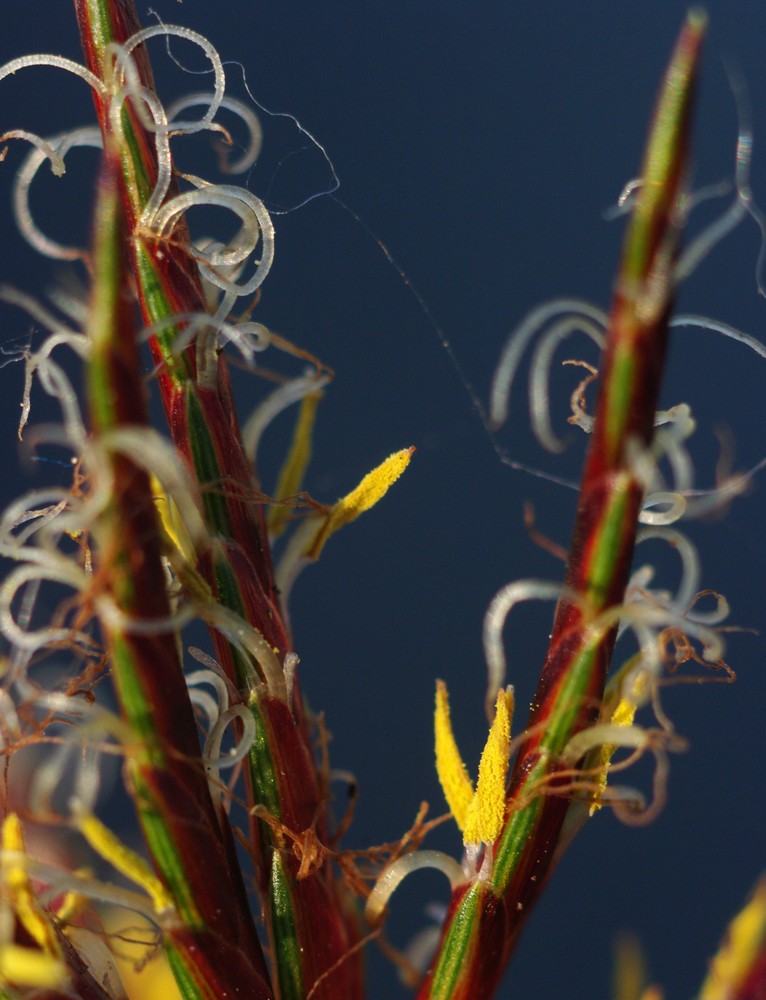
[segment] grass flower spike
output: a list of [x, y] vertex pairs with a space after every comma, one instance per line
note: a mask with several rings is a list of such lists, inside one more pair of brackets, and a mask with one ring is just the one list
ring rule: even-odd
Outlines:
[[[748, 484], [730, 475], [712, 492], [696, 491], [690, 447], [695, 423], [690, 404], [664, 406], [659, 393], [669, 328], [690, 325], [716, 330], [766, 358], [766, 347], [726, 325], [692, 316], [670, 318], [677, 285], [740, 217], [762, 222], [749, 186], [750, 129], [741, 126], [734, 186], [736, 204], [683, 251], [681, 234], [697, 201], [688, 191], [690, 117], [706, 18], [692, 10], [680, 35], [659, 94], [639, 181], [630, 183], [624, 209], [631, 210], [610, 313], [572, 297], [532, 309], [501, 351], [484, 427], [492, 438], [512, 412], [510, 388], [530, 350], [530, 425], [538, 440], [554, 454], [565, 445], [556, 432], [549, 380], [559, 346], [577, 331], [601, 360], [570, 362], [587, 370], [570, 399], [571, 423], [589, 441], [564, 581], [515, 579], [498, 590], [483, 617], [488, 733], [473, 781], [453, 733], [447, 684], [437, 680], [434, 718], [436, 773], [464, 844], [456, 857], [423, 845], [445, 816], [430, 818], [424, 802], [407, 832], [370, 848], [346, 847], [357, 797], [357, 779], [331, 759], [324, 713], [315, 713], [303, 696], [308, 671], [312, 701], [337, 692], [341, 657], [362, 668], [366, 693], [387, 682], [370, 667], [374, 636], [354, 637], [353, 622], [324, 657], [299, 653], [305, 622], [294, 632], [287, 603], [299, 572], [320, 557], [330, 537], [377, 504], [408, 468], [414, 447], [394, 451], [336, 503], [306, 492], [313, 432], [335, 372], [307, 349], [266, 325], [278, 229], [257, 189], [271, 128], [296, 125], [302, 143], [312, 138], [289, 114], [270, 114], [263, 131], [255, 111], [229, 92], [231, 65], [204, 36], [182, 25], [140, 25], [133, 0], [73, 0], [85, 64], [58, 55], [21, 56], [0, 67], [0, 86], [39, 67], [71, 75], [89, 90], [96, 123], [38, 135], [11, 121], [0, 142], [27, 146], [10, 197], [27, 244], [75, 276], [46, 301], [0, 282], [0, 301], [32, 322], [23, 342], [6, 339], [0, 364], [23, 363], [20, 435], [30, 448], [54, 447], [45, 485], [30, 488], [0, 513], [0, 555], [9, 569], [0, 585], [0, 1000], [364, 1000], [364, 949], [375, 941], [394, 960], [420, 1000], [491, 1000], [528, 917], [572, 837], [596, 814], [612, 812], [627, 823], [648, 823], [663, 806], [670, 753], [687, 748], [665, 712], [661, 696], [666, 677], [685, 663], [734, 675], [723, 661], [727, 600], [705, 587], [695, 544], [675, 525], [683, 517], [719, 510]], [[699, 1000], [753, 1000], [766, 994], [766, 897], [763, 884], [733, 924]], [[525, 601], [556, 601], [546, 654], [524, 727], [512, 738], [515, 693], [506, 683], [507, 617]], [[36, 211], [38, 175], [49, 170], [55, 179], [79, 170], [81, 148], [99, 159], [87, 247], [51, 236]], [[384, 927], [391, 895], [409, 873], [433, 867], [447, 878], [450, 902], [404, 953], [392, 945]], [[204, 76], [207, 88], [164, 102], [149, 57], [166, 58], [171, 73]], [[649, 565], [633, 566], [634, 549], [658, 544], [681, 559], [674, 587]], [[647, 753], [654, 766], [651, 799], [614, 780]], [[287, 455], [272, 464], [267, 436], [291, 407], [297, 416]], [[219, 164], [210, 170], [180, 165], [197, 140], [213, 138]], [[278, 166], [265, 189], [280, 227], [275, 193], [281, 168], [299, 162], [274, 143]], [[648, 996], [642, 970], [625, 971], [624, 999]], [[246, 379], [249, 416], [236, 408]], [[403, 716], [411, 693], [394, 690]], [[187, 70], [187, 48], [205, 65]], [[38, 397], [50, 410], [36, 427]], [[373, 803], [383, 824], [389, 803]], [[334, 792], [341, 781], [348, 791], [343, 804]]]

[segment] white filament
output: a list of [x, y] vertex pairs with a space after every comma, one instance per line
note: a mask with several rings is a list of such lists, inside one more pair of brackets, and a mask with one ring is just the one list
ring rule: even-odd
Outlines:
[[483, 629], [483, 638], [484, 652], [488, 673], [488, 683], [485, 701], [485, 709], [490, 723], [494, 717], [494, 707], [498, 693], [505, 685], [507, 668], [502, 633], [508, 615], [516, 604], [530, 600], [557, 600], [562, 597], [564, 592], [561, 584], [531, 579], [511, 582], [501, 589], [492, 600], [484, 616]]
[[[29, 203], [29, 191], [40, 167], [46, 158], [50, 158], [44, 149], [34, 148], [28, 155], [15, 175], [13, 195], [13, 206], [15, 218], [20, 231], [30, 245], [43, 255], [53, 259], [64, 260], [73, 260], [85, 258], [86, 253], [83, 249], [64, 245], [46, 236], [34, 221]], [[66, 155], [70, 148], [81, 147], [102, 148], [102, 140], [100, 131], [92, 126], [73, 130], [51, 138], [48, 142], [63, 166]]]
[[46, 66], [65, 70], [82, 79], [94, 90], [104, 97], [106, 93], [105, 84], [93, 73], [80, 64], [66, 58], [53, 54], [32, 54], [14, 59], [0, 67], [0, 81], [24, 68]]
[[367, 922], [374, 925], [378, 922], [392, 894], [404, 878], [416, 870], [428, 867], [442, 872], [449, 880], [452, 890], [466, 882], [466, 876], [461, 866], [455, 859], [443, 852], [434, 850], [424, 850], [405, 855], [390, 864], [379, 877], [366, 902], [364, 914]]
[[244, 451], [255, 464], [260, 441], [265, 430], [278, 414], [312, 393], [321, 389], [329, 383], [330, 377], [312, 371], [284, 383], [268, 395], [258, 406], [244, 424], [242, 434]]
[[12, 606], [14, 599], [20, 588], [31, 582], [45, 580], [65, 585], [79, 591], [85, 588], [87, 581], [85, 574], [76, 566], [62, 556], [55, 564], [40, 566], [27, 564], [17, 567], [10, 572], [0, 586], [0, 630], [11, 643], [24, 650], [37, 650], [56, 642], [69, 641], [83, 644], [87, 647], [92, 644], [92, 638], [85, 633], [72, 627], [46, 626], [30, 631], [18, 625], [13, 615]]
[[[197, 606], [196, 610], [200, 617], [219, 632], [260, 666], [270, 694], [285, 703], [287, 699], [286, 685], [284, 673], [271, 645], [267, 642], [261, 633], [248, 623], [235, 612], [215, 602], [208, 602]], [[255, 686], [255, 676], [251, 681]]]
[[571, 333], [579, 331], [585, 334], [602, 350], [604, 343], [604, 331], [602, 325], [577, 315], [564, 318], [555, 323], [540, 340], [534, 352], [530, 369], [530, 384], [529, 389], [531, 418], [533, 429], [538, 439], [545, 448], [554, 453], [563, 451], [564, 443], [555, 437], [551, 426], [549, 389], [550, 371], [553, 357], [558, 347]]
[[623, 726], [612, 723], [601, 723], [583, 729], [569, 740], [561, 755], [561, 763], [573, 765], [591, 750], [599, 746], [608, 745], [637, 749], [647, 747], [649, 740], [649, 735], [647, 731], [637, 726]]
[[0, 138], [0, 142], [9, 139], [18, 139], [30, 143], [36, 150], [43, 160], [47, 159], [50, 163], [52, 173], [57, 177], [63, 176], [65, 172], [64, 161], [55, 148], [45, 139], [26, 130], [16, 129], [5, 133]]
[[138, 466], [156, 477], [175, 504], [189, 538], [195, 544], [201, 544], [207, 539], [207, 532], [201, 512], [198, 490], [184, 463], [179, 461], [178, 454], [171, 442], [153, 429], [144, 425], [132, 427], [126, 426], [112, 429], [101, 435], [100, 442], [103, 448], [123, 454]]
[[580, 317], [601, 328], [606, 328], [608, 318], [603, 311], [585, 301], [577, 299], [557, 299], [539, 306], [530, 312], [509, 336], [504, 347], [494, 374], [490, 397], [489, 416], [492, 428], [497, 429], [505, 423], [509, 409], [511, 385], [521, 360], [524, 351], [535, 335], [555, 316], [563, 314], [572, 314], [572, 318]]
[[[244, 704], [236, 704], [220, 714], [207, 739], [203, 752], [203, 759], [209, 774], [217, 779], [219, 769], [233, 767], [246, 757], [255, 739], [256, 731], [256, 723], [251, 711]], [[236, 718], [242, 726], [242, 733], [235, 746], [225, 753], [221, 755], [221, 745], [226, 729]]]
[[[183, 193], [165, 202], [152, 218], [152, 227], [160, 237], [167, 235], [180, 216], [196, 205], [216, 206], [228, 209], [241, 220], [241, 229], [225, 249], [219, 244], [212, 244], [210, 250], [198, 250], [200, 271], [208, 281], [235, 297], [252, 295], [262, 283], [269, 271], [274, 257], [274, 228], [270, 216], [260, 200], [247, 190], [229, 185], [209, 185], [203, 188]], [[245, 282], [237, 283], [226, 278], [220, 269], [242, 263], [254, 253], [260, 239], [261, 257], [252, 276]]]
[[666, 527], [642, 528], [638, 533], [636, 541], [638, 545], [648, 540], [657, 539], [664, 541], [676, 551], [681, 559], [682, 569], [682, 576], [677, 593], [670, 601], [669, 608], [677, 613], [682, 614], [688, 611], [699, 589], [700, 571], [700, 562], [698, 553], [692, 542], [680, 531]]
[[[255, 163], [260, 153], [262, 144], [262, 131], [259, 119], [250, 106], [239, 100], [230, 96], [223, 96], [220, 102], [220, 107], [229, 110], [240, 118], [246, 126], [248, 137], [247, 146], [238, 159], [232, 162], [228, 158], [229, 149], [225, 150], [226, 160], [221, 165], [221, 170], [226, 173], [235, 174], [242, 173]], [[177, 114], [188, 107], [200, 104], [210, 104], [211, 98], [209, 93], [192, 93], [171, 103], [167, 108], [168, 128], [172, 131], [178, 131], [174, 120]]]
[[225, 86], [225, 75], [223, 64], [217, 51], [206, 37], [184, 26], [160, 24], [141, 29], [119, 46], [115, 46], [116, 64], [122, 68], [123, 74], [129, 72], [128, 68], [132, 62], [128, 58], [136, 47], [151, 38], [159, 36], [168, 37], [174, 36], [190, 42], [201, 48], [209, 60], [214, 77], [214, 91], [207, 110], [202, 118], [195, 121], [173, 123], [173, 131], [179, 133], [189, 133], [201, 131], [209, 127], [223, 101]]

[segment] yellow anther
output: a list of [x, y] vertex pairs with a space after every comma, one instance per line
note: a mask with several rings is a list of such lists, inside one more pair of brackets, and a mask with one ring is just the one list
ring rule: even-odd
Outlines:
[[177, 505], [165, 490], [156, 476], [151, 475], [151, 488], [155, 506], [159, 515], [162, 527], [171, 544], [177, 549], [186, 561], [193, 565], [196, 561], [194, 549], [185, 526], [180, 516]]
[[[624, 727], [632, 726], [637, 709], [637, 704], [645, 689], [647, 681], [644, 673], [637, 673], [634, 678], [629, 691], [623, 693], [619, 699], [608, 720], [611, 724]], [[611, 759], [618, 748], [615, 744], [604, 744], [599, 749], [593, 766], [598, 769], [598, 783], [589, 810], [589, 815], [594, 815], [602, 806]], [[629, 667], [634, 663], [631, 659]]]
[[[322, 396], [322, 392], [314, 392], [302, 399], [289, 453], [280, 471], [275, 493], [275, 497], [281, 500], [295, 495], [300, 491], [305, 473], [311, 457], [312, 445], [312, 435], [317, 407]], [[284, 529], [290, 508], [283, 506], [273, 506], [268, 510], [267, 519], [270, 534], [274, 538], [278, 537]]]
[[708, 976], [699, 995], [700, 1000], [723, 1000], [737, 993], [753, 969], [754, 964], [763, 951], [766, 934], [766, 877], [758, 883], [751, 899], [729, 925], [728, 932], [720, 949], [712, 961]]
[[[66, 892], [60, 904], [56, 910], [56, 918], [59, 924], [63, 925], [72, 923], [75, 918], [85, 909], [88, 904], [87, 898], [80, 893], [74, 890]], [[81, 877], [92, 877], [93, 872], [87, 869], [79, 869], [74, 874]]]
[[159, 913], [172, 907], [172, 899], [167, 889], [152, 871], [145, 860], [125, 845], [114, 833], [92, 814], [84, 814], [76, 818], [76, 826], [94, 850], [123, 874], [146, 891], [151, 898], [155, 909]]
[[513, 708], [513, 694], [502, 690], [498, 693], [495, 715], [480, 762], [476, 791], [469, 808], [464, 831], [464, 844], [493, 844], [502, 831], [506, 797], [506, 781], [509, 762], [511, 723]]
[[25, 856], [25, 848], [22, 824], [17, 814], [11, 812], [3, 822], [2, 830], [3, 862], [2, 876], [13, 908], [19, 920], [26, 930], [47, 956], [57, 958], [60, 954], [60, 949], [54, 929], [49, 918], [37, 899], [30, 882], [24, 861], [12, 857], [13, 854]]
[[435, 745], [437, 774], [450, 810], [461, 832], [464, 830], [467, 815], [474, 796], [473, 786], [459, 752], [452, 729], [447, 688], [443, 681], [437, 681], [435, 719]]
[[11, 944], [0, 946], [0, 983], [11, 983], [18, 987], [28, 987], [38, 989], [57, 989], [70, 985], [65, 963], [58, 957], [32, 948]]
[[512, 690], [498, 692], [495, 716], [480, 762], [477, 786], [475, 791], [457, 746], [452, 729], [447, 689], [443, 682], [437, 680], [435, 722], [436, 766], [438, 776], [450, 810], [462, 833], [465, 844], [492, 844], [501, 833], [505, 809], [506, 781], [510, 751], [510, 733], [514, 702]]
[[358, 486], [333, 506], [326, 521], [318, 531], [306, 554], [309, 559], [317, 559], [328, 538], [340, 528], [354, 520], [380, 500], [405, 470], [415, 449], [411, 447], [394, 453], [362, 479]]
[[25, 848], [24, 843], [22, 826], [18, 815], [14, 813], [9, 813], [5, 819], [2, 826], [2, 842], [4, 852], [13, 852], [24, 853]]
[[642, 949], [639, 940], [631, 934], [626, 932], [621, 932], [615, 941], [614, 966], [612, 985], [613, 1000], [648, 1000], [645, 991], [645, 984], [648, 977]]

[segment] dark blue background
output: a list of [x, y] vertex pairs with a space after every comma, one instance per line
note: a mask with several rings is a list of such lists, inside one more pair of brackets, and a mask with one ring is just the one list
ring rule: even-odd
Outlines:
[[[602, 212], [636, 171], [656, 89], [685, 8], [678, 2], [570, 3], [253, 3], [156, 0], [160, 17], [205, 32], [225, 58], [243, 62], [253, 94], [268, 108], [293, 113], [327, 149], [342, 184], [337, 195], [365, 224], [325, 197], [276, 219], [277, 255], [257, 317], [322, 357], [339, 374], [321, 408], [309, 490], [330, 502], [392, 450], [414, 443], [418, 449], [409, 472], [381, 506], [336, 538], [296, 587], [292, 611], [305, 688], [313, 707], [326, 709], [334, 766], [355, 771], [362, 797], [347, 845], [359, 847], [401, 836], [422, 798], [443, 809], [432, 763], [431, 719], [434, 677], [449, 681], [459, 740], [474, 767], [485, 737], [481, 618], [499, 586], [520, 576], [560, 579], [562, 567], [528, 538], [522, 524], [523, 501], [534, 502], [539, 529], [566, 544], [575, 493], [502, 466], [441, 341], [403, 280], [365, 230], [383, 240], [427, 304], [483, 400], [504, 337], [527, 310], [545, 298], [567, 293], [607, 304], [623, 227], [603, 221]], [[764, 865], [763, 638], [743, 633], [728, 640], [738, 683], [669, 689], [665, 705], [692, 749], [673, 761], [668, 807], [650, 829], [627, 829], [604, 811], [573, 845], [529, 924], [501, 997], [607, 997], [614, 936], [627, 927], [641, 936], [653, 975], [674, 999], [694, 995], [720, 934]], [[690, 401], [699, 419], [700, 482], [709, 485], [717, 452], [712, 428], [723, 423], [736, 433], [738, 466], [749, 467], [766, 453], [764, 364], [737, 345], [691, 330], [679, 333], [671, 354], [664, 402]], [[766, 205], [766, 58], [766, 7], [722, 0], [709, 6], [712, 21], [697, 115], [694, 182], [699, 186], [731, 176], [737, 124], [721, 56], [737, 59], [753, 96], [755, 129], [753, 188]], [[728, 595], [735, 626], [761, 626], [766, 573], [761, 480], [723, 522], [690, 525], [703, 558], [703, 583]], [[747, 223], [710, 256], [681, 291], [680, 308], [727, 321], [765, 339], [766, 302], [755, 291], [758, 231]], [[84, 85], [47, 70], [20, 74], [0, 88], [0, 126], [54, 131], [86, 122], [92, 115]], [[2, 58], [36, 50], [79, 56], [73, 14], [65, 2], [3, 5]], [[318, 158], [269, 153], [301, 145], [281, 121], [265, 118], [265, 164], [249, 181], [256, 194], [293, 204], [327, 184]], [[530, 604], [511, 615], [506, 645], [522, 720], [544, 652], [551, 610]], [[2, 279], [38, 291], [55, 272], [16, 241], [8, 209], [10, 176], [22, 153], [14, 145], [0, 171]], [[579, 433], [564, 457], [548, 456], [531, 441], [522, 390], [500, 442], [512, 456], [564, 477], [576, 477], [584, 446]], [[38, 210], [53, 232], [88, 231], [83, 195], [73, 166], [63, 181], [41, 180]], [[422, 873], [393, 900], [389, 936], [401, 947], [426, 920], [421, 909], [429, 899], [447, 899], [446, 882]], [[3, 469], [15, 469], [20, 369], [2, 372]], [[370, 951], [370, 998], [381, 1000], [403, 993], [373, 947]], [[172, 88], [195, 89], [205, 80], [179, 78], [155, 44], [159, 76]], [[18, 312], [5, 312], [0, 337], [4, 341], [29, 329]], [[460, 837], [452, 825], [435, 833], [432, 844], [458, 854]], [[243, 382], [243, 413], [260, 386]], [[672, 585], [676, 565], [664, 559], [666, 584]], [[713, 218], [718, 204], [700, 210], [699, 219]], [[7, 471], [2, 488], [19, 489]]]

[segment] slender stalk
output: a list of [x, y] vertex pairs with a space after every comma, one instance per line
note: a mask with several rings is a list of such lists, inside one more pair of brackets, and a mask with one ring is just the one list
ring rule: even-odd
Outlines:
[[[166, 325], [149, 342], [158, 370], [171, 436], [200, 484], [210, 545], [196, 554], [196, 568], [210, 589], [210, 596], [257, 631], [281, 663], [292, 648], [277, 597], [258, 483], [243, 451], [232, 400], [226, 361], [215, 349], [215, 337], [207, 348], [198, 340], [179, 352], [175, 346], [185, 324], [173, 322], [173, 316], [205, 313], [199, 273], [184, 223], [175, 225], [170, 239], [160, 240], [140, 222], [157, 182], [158, 168], [153, 139], [129, 98], [121, 109], [119, 135], [115, 136], [109, 102], [95, 98], [103, 134], [119, 144], [122, 198], [127, 218], [132, 265], [145, 323]], [[312, 995], [318, 1000], [339, 995], [353, 997], [361, 994], [361, 965], [353, 946], [359, 936], [358, 921], [330, 863], [321, 864], [300, 878], [293, 836], [316, 836], [322, 844], [329, 842], [326, 808], [328, 790], [318, 772], [298, 682], [294, 683], [288, 705], [282, 692], [271, 690], [267, 676], [256, 662], [257, 680], [241, 650], [214, 630], [217, 658], [255, 717], [257, 737], [248, 759], [248, 799], [255, 817], [255, 806], [267, 808], [268, 819], [252, 819], [251, 843], [260, 891], [266, 902], [267, 925], [282, 997], [299, 1000], [324, 976]], [[74, 0], [88, 66], [101, 80], [110, 81], [114, 43], [123, 44], [139, 27], [132, 2], [107, 0]], [[134, 54], [142, 86], [153, 93], [151, 70], [142, 44]], [[167, 198], [176, 194], [175, 183], [169, 184]]]
[[618, 614], [602, 625], [605, 613], [621, 604], [628, 578], [644, 486], [637, 469], [636, 455], [649, 449], [665, 352], [681, 226], [690, 114], [705, 22], [703, 14], [690, 13], [680, 36], [660, 92], [642, 171], [642, 182], [626, 236], [601, 368], [601, 383], [594, 428], [582, 480], [564, 590], [556, 611], [549, 648], [527, 722], [530, 735], [518, 754], [507, 799], [505, 828], [495, 843], [491, 875], [454, 891], [437, 958], [419, 994], [421, 1000], [480, 1000], [492, 996], [528, 915], [548, 877], [569, 804], [568, 795], [555, 792], [569, 782], [556, 773], [570, 770], [560, 758], [571, 737], [597, 719], [616, 633]]
[[[96, 571], [125, 623], [105, 625], [115, 681], [123, 712], [135, 735], [135, 745], [128, 749], [127, 772], [140, 821], [155, 865], [173, 903], [172, 913], [158, 915], [166, 937], [166, 948], [188, 997], [219, 997], [241, 993], [265, 1000], [273, 995], [224, 815], [215, 809], [199, 754], [199, 743], [174, 632], [161, 623], [171, 615], [163, 568], [160, 527], [147, 471], [126, 456], [108, 450], [113, 490], [107, 511], [95, 530], [100, 559]], [[110, 431], [148, 426], [131, 302], [124, 296], [127, 274], [126, 243], [116, 160], [107, 146], [95, 220], [94, 281], [89, 327], [92, 350], [86, 376], [94, 438], [108, 445]], [[140, 631], [130, 626], [133, 620], [142, 623]]]

